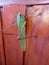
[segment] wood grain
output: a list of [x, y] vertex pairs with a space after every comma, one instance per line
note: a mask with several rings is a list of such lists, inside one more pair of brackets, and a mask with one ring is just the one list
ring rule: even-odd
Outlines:
[[[3, 44], [2, 33], [0, 32], [1, 36], [0, 34], [0, 65], [5, 65], [5, 60], [4, 51]], [[0, 13], [0, 29], [1, 31], [1, 11]]]
[[49, 65], [49, 6], [36, 6], [32, 7], [28, 7], [27, 10], [27, 14], [29, 14], [26, 20], [27, 20], [27, 24], [26, 29], [27, 27], [26, 34], [27, 35], [37, 35], [37, 36], [32, 38], [26, 39], [27, 44], [26, 53], [25, 61], [25, 65]]

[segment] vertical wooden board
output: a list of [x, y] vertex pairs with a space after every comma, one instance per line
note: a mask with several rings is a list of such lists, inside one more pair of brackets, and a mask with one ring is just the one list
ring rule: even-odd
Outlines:
[[[4, 52], [3, 44], [2, 33], [0, 32], [0, 65], [5, 65], [5, 61]], [[1, 15], [0, 17], [0, 29], [1, 31]]]
[[3, 41], [2, 39], [2, 35], [0, 35], [0, 65], [5, 65], [5, 60], [4, 53], [3, 44], [2, 40]]
[[22, 51], [20, 47], [19, 41], [17, 40], [17, 36], [15, 35], [4, 35], [5, 48], [6, 52], [6, 64], [9, 65], [22, 65], [22, 60], [23, 56], [22, 55]]
[[26, 20], [27, 21], [27, 25], [26, 28], [27, 26], [26, 35], [29, 36], [33, 36], [33, 37], [26, 39], [27, 45], [26, 53], [25, 60], [25, 64], [23, 65], [49, 65], [49, 6], [36, 6], [32, 7], [28, 7], [27, 10], [27, 14], [29, 14]]
[[[15, 26], [11, 28], [6, 31], [4, 31], [4, 41], [6, 54], [6, 64], [9, 65], [22, 65], [23, 59], [23, 53], [21, 48], [20, 47], [20, 43], [18, 39], [17, 38], [18, 34], [17, 36], [18, 32], [18, 28], [19, 27]], [[24, 16], [25, 12], [25, 6], [21, 6], [13, 5], [8, 5], [10, 6], [4, 7], [2, 13], [3, 11], [3, 28], [5, 28], [11, 25], [12, 23], [16, 22], [16, 17], [15, 19], [16, 13], [21, 12]]]

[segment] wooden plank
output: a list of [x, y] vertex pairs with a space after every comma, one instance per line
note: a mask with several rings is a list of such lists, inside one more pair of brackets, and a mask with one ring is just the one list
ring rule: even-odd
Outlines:
[[[20, 47], [20, 43], [18, 39], [17, 38], [18, 34], [17, 36], [18, 32], [18, 27], [16, 26], [13, 27], [5, 31], [4, 32], [5, 36], [4, 34], [4, 41], [6, 54], [6, 64], [9, 65], [22, 65], [23, 59], [23, 53], [21, 48]], [[25, 6], [21, 6], [13, 5], [12, 6], [4, 7], [2, 13], [3, 11], [3, 29], [4, 29], [9, 26], [13, 23], [16, 22], [16, 16], [15, 18], [16, 14], [16, 13], [21, 12], [22, 12], [23, 16], [25, 13]]]
[[36, 1], [38, 0], [32, 1], [34, 0], [24, 0], [26, 1], [23, 0], [19, 1], [21, 0], [12, 1], [9, 0], [5, 1], [4, 2], [2, 1], [0, 2], [0, 6], [5, 6], [17, 4], [15, 5], [49, 5], [49, 1], [47, 0], [42, 1], [40, 0]]
[[0, 34], [0, 65], [5, 65], [5, 63], [4, 52], [3, 47], [2, 36]]
[[6, 64], [9, 65], [22, 65], [22, 63], [23, 59], [22, 61], [23, 56], [22, 53], [23, 55], [21, 48], [20, 49], [20, 44], [18, 40], [17, 41], [17, 36], [15, 35], [4, 35], [5, 46], [6, 56]]
[[26, 53], [25, 60], [25, 64], [23, 65], [49, 65], [49, 6], [35, 6], [33, 7], [29, 7], [27, 8], [27, 12], [28, 16], [26, 20], [27, 20], [27, 24], [26, 28], [27, 26], [26, 35], [29, 36], [36, 36], [28, 39], [26, 39], [27, 45]]
[[[2, 33], [0, 32], [0, 65], [5, 65], [5, 61], [4, 52], [3, 41], [2, 37]], [[0, 16], [0, 29], [1, 31], [1, 14]]]
[[47, 0], [41, 1], [43, 0], [37, 0], [39, 1], [35, 0], [26, 0], [24, 1], [20, 0], [22, 1], [18, 0], [14, 1], [7, 0], [6, 2], [6, 0], [3, 2], [4, 1], [0, 1], [0, 6], [4, 7], [5, 6], [17, 4], [15, 5], [49, 5], [49, 1]]

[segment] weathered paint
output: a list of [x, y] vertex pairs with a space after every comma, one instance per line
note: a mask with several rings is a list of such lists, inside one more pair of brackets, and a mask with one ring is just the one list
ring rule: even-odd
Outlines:
[[26, 54], [25, 61], [25, 65], [49, 65], [49, 7], [48, 9], [49, 6], [35, 6], [33, 7], [28, 7], [27, 12], [29, 14], [27, 18], [27, 24], [26, 28], [27, 26], [27, 30], [26, 34], [31, 36], [32, 35], [35, 37], [27, 39], [27, 45]]

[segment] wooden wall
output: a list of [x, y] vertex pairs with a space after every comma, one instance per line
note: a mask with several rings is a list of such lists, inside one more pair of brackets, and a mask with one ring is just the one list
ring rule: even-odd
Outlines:
[[[2, 8], [2, 24], [3, 24], [1, 27], [1, 20], [0, 23], [0, 29], [1, 29], [3, 25], [3, 29], [4, 29], [8, 26], [15, 22], [16, 20], [16, 16], [15, 18], [16, 14], [16, 13], [21, 12], [22, 12], [23, 15], [28, 15], [26, 19], [26, 24], [27, 22], [26, 27], [26, 36], [28, 37], [29, 36], [33, 36], [31, 37], [26, 39], [26, 46], [27, 44], [25, 54], [25, 58], [24, 63], [25, 61], [24, 65], [49, 65], [49, 5], [47, 6], [48, 5], [44, 6], [46, 5], [42, 6], [44, 5], [40, 6], [42, 5], [38, 6], [26, 6], [22, 5], [20, 6], [13, 4], [15, 5], [12, 5], [6, 6]], [[17, 38], [18, 34], [18, 28], [19, 27], [15, 26], [13, 27], [12, 27], [4, 32], [3, 31], [3, 35], [0, 31], [0, 65], [22, 65], [23, 63], [23, 52], [21, 48], [20, 47], [20, 42]]]

